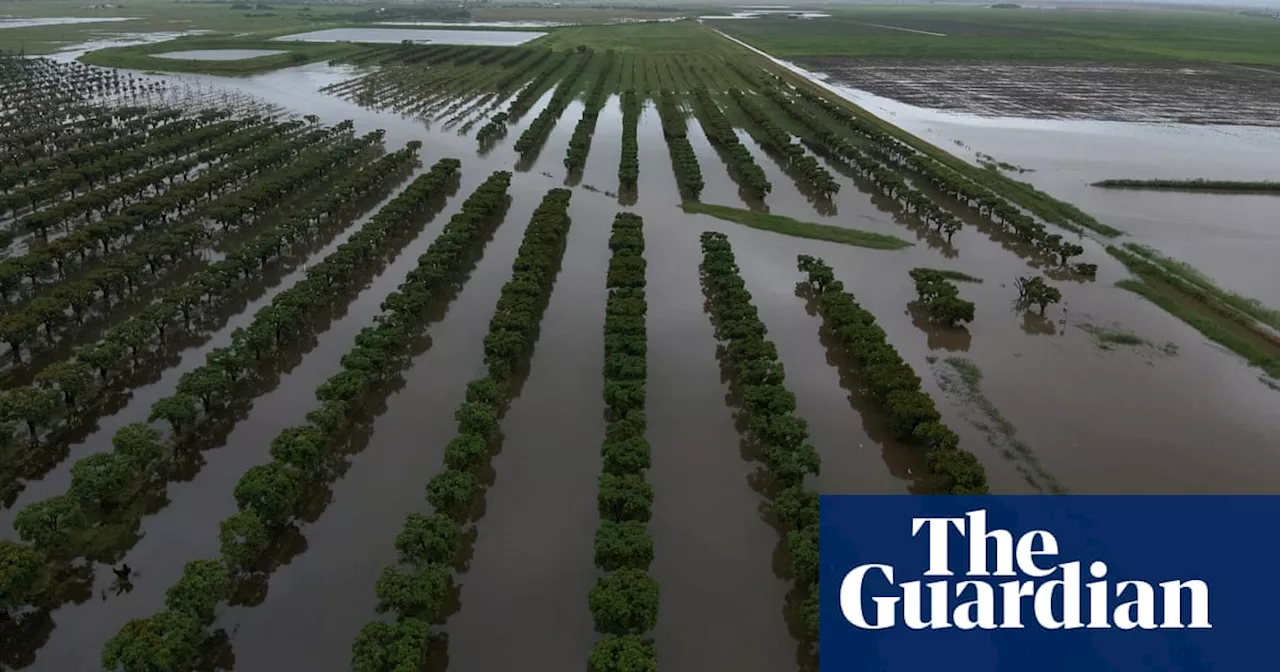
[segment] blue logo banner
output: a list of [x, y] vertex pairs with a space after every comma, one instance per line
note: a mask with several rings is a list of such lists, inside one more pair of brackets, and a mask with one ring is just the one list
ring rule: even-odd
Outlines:
[[1146, 672], [1241, 672], [1278, 667], [1274, 646], [1280, 638], [1280, 496], [1077, 496], [822, 496], [820, 514], [820, 659], [822, 672]]

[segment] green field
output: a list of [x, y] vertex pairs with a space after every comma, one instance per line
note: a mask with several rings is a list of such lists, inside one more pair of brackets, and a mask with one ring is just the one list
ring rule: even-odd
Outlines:
[[611, 49], [623, 53], [696, 53], [705, 55], [711, 53], [733, 53], [738, 51], [734, 45], [716, 37], [708, 26], [691, 20], [666, 23], [640, 23], [611, 25], [572, 26], [557, 29], [529, 44], [560, 49], [571, 49], [581, 45], [595, 49]]
[[716, 27], [780, 57], [869, 56], [892, 58], [991, 60], [1074, 60], [1137, 61], [1183, 60], [1247, 64], [1280, 65], [1280, 20], [1224, 13], [1141, 10], [1122, 11], [1010, 9], [920, 6], [868, 6], [824, 8], [833, 17], [803, 21], [778, 18], [713, 22]]
[[687, 202], [681, 205], [685, 212], [707, 215], [753, 228], [795, 237], [814, 239], [876, 249], [893, 250], [908, 247], [912, 244], [897, 237], [845, 227], [807, 222], [780, 215], [758, 212], [725, 206], [692, 202]]
[[194, 30], [234, 33], [284, 31], [321, 27], [334, 20], [335, 15], [351, 13], [355, 8], [350, 5], [280, 5], [264, 10], [231, 9], [231, 3], [175, 2], [171, 0], [134, 0], [109, 8], [94, 8], [82, 0], [0, 0], [0, 14], [20, 18], [65, 17], [129, 17], [131, 21], [58, 25], [0, 29], [0, 50], [23, 51], [29, 54], [51, 53], [80, 43], [114, 39], [118, 36], [137, 33], [167, 33]]

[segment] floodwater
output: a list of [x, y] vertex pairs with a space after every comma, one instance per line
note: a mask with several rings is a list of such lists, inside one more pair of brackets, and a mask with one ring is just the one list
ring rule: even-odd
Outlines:
[[196, 50], [172, 52], [153, 54], [152, 57], [181, 60], [228, 61], [242, 60], [284, 53], [286, 53], [281, 50], [245, 49], [216, 49], [212, 50]]
[[1275, 227], [1276, 199], [1253, 195], [1200, 194], [1104, 189], [1090, 186], [1091, 182], [1112, 178], [1197, 178], [1252, 181], [1275, 179], [1280, 149], [1280, 128], [1267, 127], [980, 116], [915, 106], [844, 85], [790, 62], [773, 60], [860, 105], [876, 115], [976, 164], [979, 152], [1029, 171], [1011, 174], [1129, 234], [1127, 240], [1151, 246], [1202, 271], [1224, 287], [1279, 307], [1280, 266], [1273, 262], [1280, 253], [1280, 227]]
[[464, 29], [471, 27], [495, 27], [518, 28], [557, 27], [563, 26], [576, 25], [570, 22], [526, 20], [522, 21], [467, 21], [463, 22], [433, 21], [399, 21], [377, 22], [381, 25], [402, 26], [430, 26], [453, 27]]
[[112, 22], [118, 22], [136, 20], [132, 17], [48, 17], [46, 18], [0, 18], [0, 29], [36, 27], [44, 26]]
[[[996, 493], [1040, 493], [1048, 477], [1074, 493], [1269, 493], [1280, 462], [1278, 399], [1243, 362], [1153, 305], [1113, 286], [1126, 273], [1089, 238], [1083, 260], [1101, 266], [1096, 283], [1057, 282], [1065, 301], [1042, 318], [1013, 310], [1013, 279], [1036, 272], [1011, 244], [970, 218], [949, 244], [924, 235], [909, 217], [858, 180], [831, 168], [843, 187], [833, 200], [838, 215], [821, 216], [791, 180], [778, 176], [764, 204], [774, 213], [896, 235], [916, 244], [902, 251], [880, 251], [781, 236], [681, 211], [657, 112], [649, 102], [640, 118], [638, 201], [623, 207], [613, 195], [622, 127], [615, 97], [600, 116], [582, 182], [574, 188], [566, 252], [522, 388], [500, 424], [505, 438], [493, 459], [467, 570], [460, 575], [460, 610], [446, 622], [450, 670], [506, 669], [533, 659], [557, 670], [581, 667], [595, 639], [586, 600], [597, 575], [591, 557], [603, 422], [601, 330], [609, 228], [615, 213], [628, 208], [645, 217], [649, 284], [648, 435], [652, 448], [654, 575], [663, 594], [655, 638], [662, 668], [678, 672], [715, 669], [769, 672], [810, 668], [798, 655], [776, 532], [761, 514], [768, 500], [751, 447], [742, 443], [698, 282], [699, 233], [713, 229], [729, 234], [745, 280], [778, 351], [824, 467], [814, 484], [823, 493], [922, 492], [920, 449], [895, 442], [797, 286], [796, 254], [821, 255], [880, 324], [935, 397], [945, 420], [984, 463]], [[406, 513], [426, 510], [424, 486], [439, 469], [465, 382], [483, 374], [482, 335], [530, 214], [546, 190], [564, 184], [563, 154], [583, 104], [570, 103], [536, 161], [513, 177], [511, 207], [465, 285], [429, 322], [426, 341], [344, 451], [348, 468], [315, 501], [285, 555], [253, 600], [220, 608], [216, 626], [227, 631], [238, 669], [346, 669], [351, 639], [374, 614], [374, 584], [382, 566], [395, 560], [393, 542]], [[464, 161], [460, 191], [375, 277], [335, 303], [317, 326], [318, 336], [277, 365], [279, 373], [186, 481], [169, 484], [165, 505], [144, 519], [124, 558], [136, 571], [133, 592], [112, 596], [107, 566], [98, 563], [93, 599], [54, 610], [55, 627], [32, 670], [93, 669], [103, 642], [129, 620], [156, 612], [186, 561], [218, 555], [218, 521], [236, 509], [231, 491], [243, 471], [267, 460], [270, 439], [314, 407], [314, 388], [338, 369], [338, 360], [469, 192], [492, 171], [517, 167], [512, 143], [549, 101], [549, 90], [486, 156], [478, 156], [474, 139], [414, 118], [367, 110], [317, 90], [359, 72], [317, 63], [241, 79], [189, 74], [164, 78], [182, 87], [223, 86], [334, 124], [350, 117], [359, 132], [385, 127], [388, 149], [421, 139], [424, 167], [447, 155]], [[185, 351], [153, 382], [143, 386], [43, 480], [28, 484], [18, 506], [65, 491], [74, 459], [107, 449], [115, 428], [144, 418], [152, 401], [173, 391], [178, 378], [302, 272], [295, 269], [248, 303], [204, 344]], [[983, 284], [960, 284], [961, 296], [977, 303], [977, 320], [958, 331], [931, 326], [912, 313], [911, 267], [945, 267], [980, 276]], [[983, 429], [992, 423], [967, 400], [946, 395], [931, 371], [949, 356], [964, 356], [983, 371], [982, 394], [1017, 431], [1024, 453]], [[725, 166], [694, 117], [688, 131], [707, 183], [703, 201], [745, 207]], [[1153, 343], [1102, 350], [1083, 327], [1118, 325]], [[768, 172], [779, 171], [746, 134], [739, 136]], [[350, 227], [310, 257], [319, 260], [355, 229]]]
[[399, 43], [407, 40], [417, 42], [429, 42], [435, 44], [500, 46], [516, 46], [547, 34], [538, 31], [450, 30], [402, 29], [390, 28], [335, 28], [278, 37], [273, 39], [283, 41], [331, 42], [343, 41], [371, 43]]

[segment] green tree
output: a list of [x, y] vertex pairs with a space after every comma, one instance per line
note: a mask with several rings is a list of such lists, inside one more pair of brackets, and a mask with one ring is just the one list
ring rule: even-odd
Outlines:
[[112, 444], [115, 452], [127, 456], [133, 460], [135, 467], [144, 468], [152, 464], [163, 455], [164, 449], [160, 442], [160, 433], [145, 423], [132, 423], [121, 428], [113, 435]]
[[184, 394], [176, 394], [158, 400], [152, 407], [147, 422], [162, 420], [169, 422], [175, 434], [180, 434], [195, 423], [199, 415], [196, 398]]
[[467, 386], [466, 397], [467, 402], [479, 403], [497, 407], [503, 398], [503, 389], [494, 379], [486, 377], [470, 381]]
[[447, 469], [432, 478], [427, 484], [427, 500], [436, 511], [455, 516], [463, 514], [468, 509], [478, 487], [478, 483], [472, 473], [451, 469]]
[[77, 351], [77, 358], [97, 370], [99, 377], [105, 380], [110, 372], [122, 364], [125, 359], [125, 349], [123, 345], [112, 341], [104, 341], [97, 344]]
[[779, 522], [792, 528], [800, 529], [818, 525], [819, 503], [819, 496], [817, 492], [807, 489], [800, 485], [794, 485], [778, 492], [773, 501], [774, 512]]
[[299, 473], [293, 467], [274, 461], [269, 463], [252, 467], [247, 471], [234, 488], [234, 496], [240, 509], [254, 511], [266, 524], [282, 524], [288, 519], [301, 488]]
[[232, 384], [231, 380], [223, 370], [209, 366], [201, 366], [182, 375], [179, 380], [177, 388], [178, 393], [190, 396], [199, 399], [206, 410], [210, 410], [220, 401], [228, 396]]
[[817, 582], [819, 569], [818, 540], [819, 533], [817, 526], [810, 526], [805, 528], [789, 531], [787, 537], [787, 544], [792, 558], [792, 571], [796, 580], [806, 585]]
[[445, 463], [450, 470], [466, 471], [476, 468], [483, 462], [488, 453], [488, 447], [484, 438], [475, 434], [464, 433], [457, 436], [448, 443], [444, 452]]
[[431, 563], [448, 563], [453, 560], [461, 540], [461, 528], [456, 521], [446, 515], [438, 513], [428, 516], [417, 513], [410, 513], [405, 519], [402, 530], [396, 539], [395, 546], [399, 554], [401, 562], [417, 565], [423, 565]]
[[376, 609], [378, 613], [395, 612], [399, 617], [418, 618], [431, 621], [437, 617], [452, 585], [452, 573], [447, 565], [431, 563], [419, 566], [411, 572], [404, 572], [392, 564], [384, 567], [375, 585], [378, 602]]
[[589, 594], [589, 607], [593, 617], [596, 631], [603, 634], [622, 635], [634, 635], [644, 633], [653, 627], [657, 619], [659, 603], [659, 586], [646, 572], [637, 569], [625, 568], [611, 573], [599, 579]]
[[594, 559], [597, 567], [608, 572], [626, 567], [638, 569], [647, 569], [654, 556], [653, 542], [643, 523], [633, 521], [621, 522], [603, 520], [596, 532], [594, 544]]
[[495, 408], [488, 404], [477, 402], [464, 402], [455, 413], [455, 419], [458, 423], [459, 432], [463, 434], [471, 434], [487, 439], [497, 426], [497, 412]]
[[934, 300], [927, 305], [927, 309], [932, 319], [948, 326], [954, 326], [962, 322], [970, 322], [974, 319], [975, 311], [975, 306], [973, 302], [963, 300], [955, 296], [943, 296]]
[[94, 382], [94, 372], [92, 367], [81, 361], [72, 360], [53, 363], [46, 367], [37, 374], [35, 378], [36, 382], [55, 385], [62, 394], [65, 405], [72, 412], [78, 410], [78, 404], [92, 387]]
[[131, 490], [130, 485], [138, 476], [137, 465], [133, 458], [119, 453], [109, 452], [94, 454], [78, 460], [71, 468], [72, 479], [70, 491], [84, 506], [112, 507], [121, 503], [127, 499]]
[[626, 521], [646, 522], [650, 519], [653, 495], [651, 486], [641, 477], [635, 474], [619, 475], [605, 473], [600, 476], [598, 492], [598, 512], [603, 519], [621, 522]]
[[30, 387], [18, 387], [4, 393], [0, 400], [0, 408], [9, 419], [20, 421], [26, 425], [32, 442], [38, 442], [39, 429], [51, 426], [58, 407], [58, 393], [50, 389]]
[[651, 453], [650, 446], [647, 440], [640, 436], [634, 436], [626, 440], [605, 444], [602, 449], [604, 472], [617, 475], [636, 474], [650, 467], [651, 461]]
[[219, 533], [221, 553], [229, 565], [229, 569], [238, 570], [248, 567], [265, 552], [271, 541], [266, 525], [253, 510], [242, 510], [221, 521]]
[[79, 502], [68, 492], [29, 504], [20, 510], [15, 517], [14, 527], [23, 541], [30, 542], [42, 549], [58, 548], [68, 542], [71, 534], [87, 524], [86, 516]]
[[597, 642], [589, 656], [588, 665], [588, 672], [657, 672], [658, 668], [656, 654], [652, 641], [633, 635], [618, 636], [614, 635], [606, 635]]
[[200, 646], [206, 634], [199, 620], [191, 614], [165, 610], [145, 619], [134, 619], [125, 624], [120, 631], [106, 642], [102, 654], [102, 666], [108, 670], [126, 672], [168, 672], [191, 669], [198, 658]]
[[230, 577], [226, 568], [220, 560], [196, 560], [186, 563], [181, 579], [167, 590], [165, 605], [172, 612], [190, 614], [204, 623], [212, 622], [216, 605], [228, 597], [230, 588]]
[[272, 440], [269, 452], [273, 459], [293, 467], [312, 478], [321, 477], [324, 467], [324, 451], [328, 438], [318, 429], [309, 425], [286, 428]]
[[393, 623], [373, 621], [362, 627], [353, 642], [351, 667], [355, 672], [410, 672], [421, 668], [433, 637], [429, 624], [421, 619], [407, 618]]
[[44, 562], [44, 555], [32, 545], [6, 540], [0, 540], [0, 619], [12, 609], [25, 605], [35, 585]]

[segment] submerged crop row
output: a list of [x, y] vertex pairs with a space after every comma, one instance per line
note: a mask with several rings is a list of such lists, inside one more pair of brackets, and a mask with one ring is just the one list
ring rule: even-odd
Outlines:
[[668, 91], [662, 93], [657, 103], [657, 107], [663, 131], [668, 147], [679, 190], [684, 199], [696, 200], [704, 187], [703, 179], [696, 155], [687, 137], [687, 125], [674, 93]]
[[576, 92], [578, 81], [591, 61], [594, 52], [589, 51], [578, 60], [573, 69], [557, 86], [547, 105], [529, 125], [513, 145], [515, 149], [524, 159], [534, 155], [539, 151], [556, 123]]
[[805, 478], [819, 474], [821, 460], [816, 450], [808, 441], [808, 424], [795, 415], [796, 396], [784, 386], [784, 372], [775, 345], [764, 337], [768, 331], [760, 318], [741, 277], [728, 238], [722, 233], [704, 232], [701, 236], [703, 255], [701, 274], [717, 339], [728, 343], [723, 348], [722, 365], [730, 372], [731, 390], [746, 417], [746, 431], [754, 444], [772, 482], [772, 502], [777, 525], [785, 537], [791, 576], [804, 597], [804, 611], [810, 645], [816, 643], [818, 619], [818, 494], [804, 486]]
[[[60, 433], [93, 420], [106, 393], [129, 384], [131, 372], [149, 365], [149, 358], [165, 350], [177, 333], [199, 333], [202, 317], [217, 317], [224, 302], [244, 291], [244, 282], [257, 278], [270, 264], [289, 253], [291, 246], [308, 237], [332, 215], [350, 204], [343, 198], [362, 197], [382, 187], [389, 176], [416, 161], [416, 145], [390, 155], [335, 186], [329, 197], [313, 201], [309, 208], [268, 229], [178, 285], [166, 289], [159, 300], [140, 313], [111, 328], [100, 342], [76, 348], [71, 359], [49, 365], [35, 375], [35, 384], [11, 388], [2, 393], [8, 421], [21, 422], [27, 431], [26, 449], [19, 450], [12, 431], [6, 432], [14, 444], [1, 453], [0, 472], [6, 493], [11, 493], [15, 480], [35, 476], [31, 465], [43, 463], [41, 443], [56, 444], [55, 437], [43, 437], [43, 429]], [[305, 169], [313, 180], [320, 170], [335, 168], [340, 160], [352, 160], [353, 154], [378, 144], [380, 132], [320, 154], [322, 160]], [[282, 182], [267, 181], [279, 190]]]
[[710, 141], [728, 154], [730, 173], [744, 190], [754, 199], [763, 199], [771, 190], [772, 186], [750, 152], [740, 141], [732, 125], [719, 108], [706, 89], [698, 89], [695, 93], [695, 109], [706, 122], [704, 129]]
[[982, 465], [973, 454], [959, 447], [959, 437], [943, 423], [931, 396], [921, 389], [921, 380], [891, 344], [871, 313], [860, 306], [835, 277], [832, 269], [821, 260], [802, 254], [798, 259], [798, 269], [806, 276], [810, 291], [814, 292], [825, 329], [837, 339], [845, 352], [859, 368], [858, 373], [871, 395], [886, 413], [891, 431], [900, 439], [914, 439], [928, 445], [927, 464], [933, 476], [938, 478], [938, 491], [949, 494], [985, 494], [987, 490], [986, 474]]
[[[107, 669], [135, 669], [140, 661], [180, 661], [183, 669], [197, 659], [217, 604], [235, 592], [238, 584], [259, 579], [255, 574], [272, 569], [267, 552], [303, 512], [313, 491], [340, 474], [334, 449], [363, 404], [405, 361], [405, 350], [423, 324], [421, 311], [388, 309], [357, 335], [353, 348], [341, 360], [341, 370], [317, 388], [315, 393], [322, 406], [307, 414], [308, 424], [285, 429], [270, 443], [271, 462], [249, 468], [233, 489], [239, 511], [220, 523], [221, 559], [188, 562], [183, 578], [169, 590], [164, 610], [146, 619], [131, 620], [104, 646], [102, 663]], [[401, 237], [390, 234], [416, 220], [456, 182], [459, 161], [445, 158], [402, 192], [333, 255], [330, 271], [314, 279], [316, 291], [332, 291], [350, 274], [373, 262]], [[504, 183], [498, 190], [484, 191], [484, 209], [475, 214], [480, 217], [502, 208]], [[460, 244], [453, 249], [452, 259], [460, 259], [469, 249]], [[158, 648], [151, 643], [157, 639], [166, 643]], [[433, 287], [429, 284], [418, 291], [429, 292]]]
[[616, 54], [613, 50], [607, 50], [600, 66], [600, 72], [586, 97], [581, 118], [575, 127], [569, 142], [564, 163], [570, 173], [581, 173], [585, 165], [599, 113], [604, 104], [608, 92], [607, 88]]
[[[137, 423], [120, 428], [112, 438], [113, 450], [84, 457], [73, 466], [70, 491], [30, 505], [19, 512], [14, 522], [21, 538], [51, 563], [33, 587], [31, 599], [44, 599], [39, 591], [54, 589], [61, 567], [81, 556], [92, 558], [105, 554], [113, 558], [122, 551], [108, 535], [115, 526], [131, 527], [144, 512], [135, 509], [134, 502], [161, 495], [177, 463], [183, 462], [183, 452], [202, 440], [200, 435], [222, 421], [228, 409], [256, 389], [249, 384], [263, 362], [277, 355], [279, 345], [304, 330], [305, 310], [324, 303], [320, 300], [354, 279], [363, 279], [363, 267], [348, 262], [356, 251], [393, 238], [386, 235], [393, 226], [403, 226], [404, 205], [414, 196], [411, 192], [396, 208], [390, 205], [316, 268], [315, 275], [299, 282], [258, 313], [248, 330], [240, 330], [231, 347], [210, 352], [208, 364], [185, 375], [178, 394], [155, 402], [150, 420], [166, 419], [171, 426], [167, 441], [151, 424]], [[406, 149], [377, 164], [351, 185], [369, 189], [387, 177], [400, 162], [415, 159], [415, 149]], [[331, 202], [309, 216], [315, 220], [343, 203]], [[432, 175], [436, 179], [457, 169], [443, 163]], [[245, 334], [256, 333], [271, 344], [249, 343]], [[306, 225], [312, 222], [303, 219], [294, 221]]]
[[601, 634], [588, 660], [589, 672], [613, 672], [657, 670], [656, 655], [652, 641], [642, 637], [657, 623], [660, 588], [647, 571], [654, 555], [654, 544], [647, 530], [653, 493], [643, 474], [650, 465], [650, 447], [646, 439], [645, 386], [647, 376], [646, 269], [642, 218], [629, 213], [616, 214], [609, 243], [612, 253], [606, 279], [608, 290], [604, 330], [605, 350], [605, 397], [607, 425], [602, 454], [603, 468], [598, 487], [598, 509], [601, 520], [594, 539], [594, 565], [606, 574], [598, 579], [587, 600], [597, 632]]
[[428, 482], [425, 496], [434, 514], [428, 516], [411, 512], [395, 542], [400, 562], [384, 567], [375, 587], [378, 598], [377, 612], [394, 614], [395, 621], [373, 620], [362, 628], [352, 644], [352, 668], [358, 672], [391, 672], [420, 669], [436, 637], [431, 625], [447, 618], [443, 606], [454, 584], [453, 567], [460, 563], [465, 524], [481, 487], [476, 471], [488, 462], [491, 442], [497, 433], [499, 419], [512, 394], [512, 376], [519, 363], [528, 356], [561, 259], [570, 222], [567, 212], [571, 191], [552, 188], [532, 216], [513, 266], [513, 276], [503, 287], [483, 344], [488, 375], [467, 384], [466, 398], [455, 414], [459, 433], [445, 448], [445, 468]]

